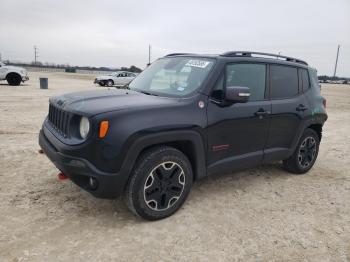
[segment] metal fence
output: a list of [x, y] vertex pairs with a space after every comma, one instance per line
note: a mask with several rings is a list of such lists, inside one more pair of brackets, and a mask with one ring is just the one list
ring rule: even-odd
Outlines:
[[[43, 67], [25, 66], [24, 67], [30, 72], [65, 72], [65, 68], [59, 68]], [[76, 73], [85, 74], [99, 75], [104, 74], [108, 74], [114, 71], [104, 71], [90, 70], [86, 70], [78, 69], [77, 68]]]

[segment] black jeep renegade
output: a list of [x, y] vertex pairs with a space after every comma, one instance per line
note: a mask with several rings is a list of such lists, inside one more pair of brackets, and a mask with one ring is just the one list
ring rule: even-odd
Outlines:
[[169, 216], [179, 209], [187, 197], [194, 181], [208, 175], [252, 167], [268, 162], [282, 160], [286, 170], [298, 174], [307, 172], [314, 164], [318, 153], [323, 125], [327, 118], [325, 110], [326, 101], [320, 94], [316, 71], [308, 66], [306, 62], [294, 58], [270, 54], [238, 51], [225, 53], [220, 55], [170, 54], [156, 61], [130, 83], [127, 90], [104, 90], [73, 93], [51, 98], [48, 115], [43, 124], [39, 139], [40, 146], [52, 162], [75, 183], [97, 197], [111, 198], [124, 195], [128, 206], [134, 213], [148, 220], [156, 220]]

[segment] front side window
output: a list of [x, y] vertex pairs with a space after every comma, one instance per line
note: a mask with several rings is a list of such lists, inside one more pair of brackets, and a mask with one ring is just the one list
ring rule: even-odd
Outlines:
[[297, 68], [289, 66], [275, 65], [270, 65], [270, 99], [281, 99], [295, 97], [298, 93], [298, 79]]
[[231, 64], [226, 67], [226, 86], [235, 86], [248, 87], [250, 90], [250, 94], [249, 101], [253, 101], [264, 100], [265, 93], [266, 77], [266, 65], [262, 64], [258, 64], [248, 63], [247, 64], [241, 63], [236, 64]]
[[197, 90], [206, 78], [214, 64], [214, 60], [206, 58], [173, 57], [169, 57], [160, 59], [151, 64], [148, 68], [141, 73], [130, 83], [129, 88], [136, 91], [159, 95], [180, 97], [185, 96]]

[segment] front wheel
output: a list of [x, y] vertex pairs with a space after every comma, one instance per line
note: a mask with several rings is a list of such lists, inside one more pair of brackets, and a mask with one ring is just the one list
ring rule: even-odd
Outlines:
[[318, 154], [320, 141], [318, 134], [314, 130], [310, 129], [306, 129], [301, 137], [295, 150], [293, 154], [287, 159], [283, 161], [284, 168], [288, 171], [292, 173], [298, 174], [302, 174], [307, 172], [311, 169], [315, 162]]
[[193, 179], [191, 164], [185, 155], [177, 149], [166, 146], [159, 146], [151, 149], [142, 154], [133, 171], [126, 189], [125, 196], [126, 204], [132, 212], [141, 217], [148, 220], [158, 220], [169, 216], [176, 212], [182, 205], [185, 201], [190, 191], [192, 185]]
[[10, 73], [6, 78], [7, 81], [9, 85], [14, 86], [19, 86], [21, 83], [22, 79], [20, 75], [16, 73]]

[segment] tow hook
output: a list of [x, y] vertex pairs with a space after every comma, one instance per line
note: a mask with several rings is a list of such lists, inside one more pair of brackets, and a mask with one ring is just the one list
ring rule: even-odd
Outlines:
[[64, 173], [60, 172], [58, 175], [58, 179], [61, 180], [63, 180], [68, 179], [68, 175], [67, 177]]

